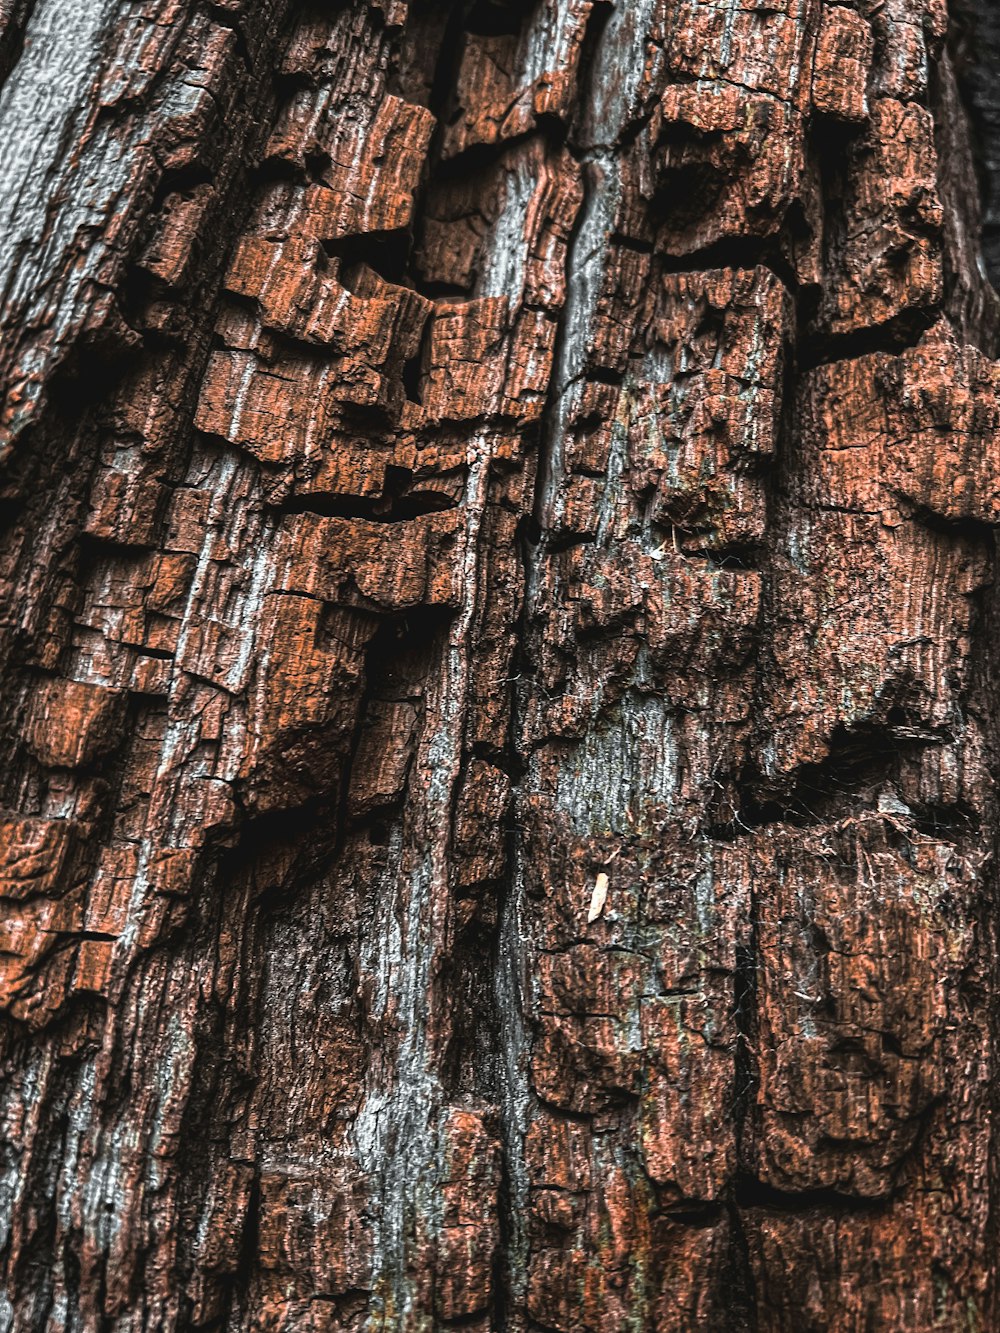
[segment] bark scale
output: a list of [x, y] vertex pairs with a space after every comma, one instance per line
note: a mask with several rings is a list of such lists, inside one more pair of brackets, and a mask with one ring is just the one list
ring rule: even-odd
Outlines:
[[300, 1330], [989, 1330], [997, 1328], [997, 1080], [995, 528], [1000, 518], [998, 303], [979, 253], [993, 254], [995, 110], [985, 72], [1000, 40], [986, 5], [935, 0], [482, 0], [312, 4], [281, 0], [11, 0], [0, 4], [2, 298], [0, 928], [0, 1328], [7, 1333]]

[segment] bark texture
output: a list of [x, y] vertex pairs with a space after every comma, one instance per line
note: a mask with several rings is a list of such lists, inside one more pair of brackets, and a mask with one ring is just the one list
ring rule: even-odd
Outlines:
[[988, 1], [712, 0], [86, 0], [0, 0], [0, 377], [0, 753], [0, 1329], [5, 1333], [331, 1333], [335, 1330], [624, 1330], [845, 1333], [997, 1331], [997, 761], [995, 530], [1000, 518], [999, 308], [978, 248], [997, 254], [1000, 30]]

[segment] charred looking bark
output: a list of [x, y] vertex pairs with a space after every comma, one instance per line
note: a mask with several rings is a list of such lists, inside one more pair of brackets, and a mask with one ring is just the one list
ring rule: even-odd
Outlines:
[[962, 1331], [998, 1329], [997, 1242], [996, 524], [1000, 515], [1000, 370], [996, 350], [998, 20], [975, 0], [609, 0], [247, 2], [0, 0], [0, 582], [0, 1329], [10, 1333], [362, 1330]]
[[985, 268], [994, 286], [1000, 286], [1000, 92], [997, 85], [997, 71], [1000, 66], [1000, 12], [986, 0], [957, 0], [954, 6], [954, 24], [952, 40], [960, 82], [969, 111], [972, 128], [972, 141], [982, 200], [982, 249]]

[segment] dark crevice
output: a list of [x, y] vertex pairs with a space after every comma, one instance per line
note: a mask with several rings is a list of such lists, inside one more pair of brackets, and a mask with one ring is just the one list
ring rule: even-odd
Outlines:
[[329, 257], [340, 261], [339, 281], [349, 291], [354, 292], [356, 284], [355, 270], [366, 266], [389, 284], [399, 286], [407, 285], [406, 275], [412, 240], [411, 232], [404, 230], [354, 234], [322, 243], [322, 248]]
[[726, 1209], [729, 1225], [729, 1241], [721, 1289], [727, 1294], [723, 1316], [725, 1333], [753, 1333], [759, 1326], [753, 1266], [749, 1243], [741, 1214], [735, 1205], [729, 1204]]
[[[896, 355], [915, 345], [941, 314], [940, 305], [903, 310], [880, 324], [837, 333], [830, 329], [829, 291], [843, 280], [856, 261], [852, 258], [856, 236], [858, 200], [854, 197], [860, 175], [867, 169], [869, 149], [864, 140], [865, 126], [845, 124], [819, 117], [811, 125], [808, 150], [818, 172], [819, 190], [823, 213], [822, 260], [822, 287], [811, 285], [801, 291], [798, 312], [799, 327], [805, 331], [798, 349], [798, 370], [803, 373], [823, 364], [845, 361], [880, 352]], [[917, 217], [907, 217], [907, 233], [911, 238], [924, 237], [935, 243], [940, 240], [939, 232]]]
[[116, 933], [93, 930], [60, 930], [53, 933], [73, 943], [86, 941], [103, 942], [116, 942], [119, 937]]
[[923, 505], [916, 504], [904, 494], [899, 498], [910, 510], [915, 521], [928, 529], [956, 539], [961, 539], [985, 545], [990, 555], [994, 555], [996, 543], [996, 526], [983, 520], [970, 516], [955, 518], [949, 518]]
[[1000, 287], [1000, 78], [1000, 9], [994, 0], [951, 0], [949, 43], [961, 96], [968, 113], [972, 137], [972, 148], [982, 204], [981, 245], [985, 269], [994, 288]]
[[494, 746], [480, 740], [472, 746], [471, 753], [473, 757], [487, 762], [514, 780], [520, 779], [524, 774], [526, 766], [522, 757], [515, 747], [511, 746], [504, 750], [499, 750]]
[[260, 886], [256, 899], [260, 913], [265, 913], [284, 904], [293, 896], [295, 887], [320, 873], [331, 848], [331, 838], [318, 832], [329, 827], [330, 802], [324, 794], [303, 799], [295, 808], [256, 813], [246, 810], [236, 846], [223, 850], [218, 863], [219, 877], [233, 882], [258, 863], [266, 861], [277, 847], [294, 851], [292, 869], [278, 881]]
[[[596, 65], [601, 42], [614, 11], [614, 5], [606, 0], [595, 0], [587, 17], [579, 55], [578, 72], [579, 87], [590, 90], [595, 79]], [[580, 115], [577, 123], [571, 126], [567, 146], [577, 160], [596, 146], [592, 141], [599, 137], [588, 121], [593, 109], [591, 98], [582, 98], [580, 104]]]
[[455, 1094], [488, 1099], [494, 1094], [498, 1081], [500, 1056], [499, 1039], [501, 1016], [495, 1010], [492, 963], [497, 953], [497, 922], [496, 886], [487, 883], [467, 886], [464, 891], [473, 914], [470, 921], [455, 931], [454, 943], [439, 972], [442, 989], [450, 998], [452, 1017], [448, 1043], [441, 1060], [441, 1082]]
[[820, 366], [858, 359], [880, 353], [896, 356], [915, 347], [940, 316], [940, 308], [932, 307], [905, 311], [882, 324], [841, 333], [818, 331], [803, 338], [798, 349], [798, 370], [803, 375]]
[[402, 807], [394, 800], [353, 819], [350, 813], [351, 783], [357, 773], [357, 759], [373, 702], [412, 697], [414, 681], [426, 676], [426, 663], [437, 653], [452, 613], [438, 608], [422, 608], [382, 618], [367, 644], [364, 655], [363, 684], [358, 699], [352, 733], [330, 739], [342, 756], [337, 777], [328, 789], [300, 801], [294, 808], [247, 815], [237, 847], [225, 855], [221, 872], [230, 879], [278, 846], [295, 850], [291, 868], [276, 884], [263, 886], [258, 895], [259, 912], [282, 907], [294, 899], [295, 889], [326, 874], [339, 858], [351, 833], [368, 827], [370, 841], [376, 845], [388, 840], [387, 820]]
[[554, 1102], [541, 1095], [536, 1091], [535, 1096], [538, 1106], [556, 1118], [572, 1123], [589, 1127], [593, 1125], [594, 1117], [593, 1113], [575, 1111], [563, 1105]]
[[296, 161], [280, 156], [265, 156], [248, 171], [248, 182], [255, 189], [279, 184], [300, 185], [303, 177], [302, 169]]
[[401, 375], [405, 395], [409, 401], [419, 404], [423, 402], [422, 383], [425, 369], [429, 362], [430, 347], [432, 328], [432, 320], [428, 318], [423, 321], [420, 338], [416, 352], [404, 362]]
[[[139, 644], [128, 644], [125, 646], [133, 647], [139, 656], [164, 661], [172, 661], [174, 658], [174, 653], [168, 650], [155, 648], [145, 644], [137, 643]], [[129, 549], [142, 549], [140, 548], [126, 548]]]
[[798, 280], [794, 270], [782, 253], [774, 237], [732, 236], [723, 238], [703, 248], [680, 255], [660, 252], [657, 256], [663, 272], [670, 274], [699, 273], [714, 269], [750, 269], [761, 267], [769, 269], [791, 293], [798, 291]]
[[[908, 723], [904, 709], [897, 707], [889, 711], [887, 723], [847, 728], [840, 724], [832, 735], [827, 756], [818, 762], [801, 765], [781, 786], [769, 782], [757, 771], [746, 771], [735, 782], [736, 800], [729, 796], [730, 816], [711, 825], [704, 832], [718, 841], [730, 841], [770, 825], [783, 824], [801, 827], [833, 825], [855, 809], [875, 810], [879, 789], [888, 790], [896, 779], [899, 760], [913, 757], [927, 747], [946, 743], [949, 737]], [[979, 825], [973, 810], [955, 807], [937, 810], [915, 804], [911, 810], [901, 804], [887, 809], [889, 815], [904, 812], [914, 831], [923, 832], [922, 824], [939, 830], [970, 831]]]
[[[457, 83], [463, 44], [462, 38], [468, 7], [468, 0], [453, 0], [447, 7], [447, 17], [442, 36], [428, 100], [428, 107], [440, 122], [444, 120]], [[439, 154], [440, 128], [436, 137], [439, 142], [431, 144], [431, 161]]]
[[377, 806], [366, 812], [364, 816], [356, 818], [351, 824], [355, 832], [367, 832], [367, 840], [370, 846], [386, 847], [390, 845], [391, 839], [392, 824], [403, 815], [403, 801], [398, 797], [392, 801]]
[[472, 0], [464, 20], [464, 29], [471, 34], [479, 36], [515, 36], [520, 32], [531, 9], [531, 0], [516, 0], [512, 3], [501, 0]]
[[239, 15], [226, 8], [220, 3], [214, 3], [210, 1], [207, 6], [209, 12], [214, 22], [232, 32], [234, 53], [248, 72], [252, 72], [254, 63], [250, 50], [245, 29]]
[[[493, 143], [472, 143], [449, 158], [437, 158], [434, 169], [434, 184], [440, 186], [455, 180], [484, 172], [539, 135], [544, 130], [545, 122], [541, 120], [520, 134], [500, 139]], [[547, 134], [543, 136], [557, 146], [560, 140], [560, 135]]]
[[[542, 415], [535, 480], [535, 491], [532, 515], [540, 535], [540, 541], [544, 541], [546, 532], [545, 516], [547, 491], [552, 482], [553, 453], [553, 439], [559, 427], [558, 417], [560, 401], [567, 388], [562, 370], [565, 361], [567, 339], [570, 335], [568, 312], [573, 300], [572, 284], [576, 261], [576, 253], [595, 186], [592, 170], [585, 167], [581, 174], [583, 197], [566, 242], [567, 292], [565, 302], [560, 312], [552, 353], [553, 370]], [[529, 572], [537, 557], [533, 550], [526, 551], [527, 565], [525, 570]]]
[[584, 378], [587, 382], [603, 384], [613, 387], [620, 387], [624, 381], [625, 371], [606, 366], [594, 365], [587, 368]]
[[[656, 219], [666, 224], [669, 233], [678, 233], [698, 224], [706, 214], [710, 214], [721, 204], [728, 183], [725, 172], [714, 162], [692, 155], [709, 153], [711, 141], [718, 142], [720, 135], [703, 134], [680, 122], [674, 122], [664, 128], [657, 148], [660, 159], [656, 187], [650, 199], [650, 209]], [[683, 255], [680, 261], [687, 267], [688, 259]]]
[[943, 842], [956, 842], [967, 836], [976, 834], [982, 825], [978, 813], [965, 803], [960, 801], [949, 805], [924, 805], [915, 810], [914, 827], [918, 833]]
[[415, 289], [422, 295], [431, 300], [442, 300], [463, 303], [469, 300], [472, 292], [472, 284], [463, 285], [443, 280], [428, 280], [419, 275], [414, 278]]
[[737, 947], [733, 980], [733, 1017], [736, 1032], [733, 1117], [737, 1141], [742, 1138], [757, 1082], [753, 1054], [756, 1036], [757, 985], [757, 949], [755, 940], [751, 939], [748, 943]]
[[64, 359], [53, 372], [48, 385], [48, 400], [51, 411], [68, 421], [77, 421], [108, 400], [125, 379], [141, 365], [143, 347], [141, 341], [121, 320], [97, 327], [89, 336], [80, 338], [68, 351]]
[[279, 516], [309, 513], [324, 517], [332, 517], [382, 523], [405, 522], [428, 514], [443, 512], [456, 507], [456, 499], [441, 492], [424, 491], [408, 494], [392, 494], [388, 486], [381, 497], [313, 494], [293, 496], [273, 506], [273, 512]]
[[946, 50], [931, 69], [931, 106], [934, 114], [937, 167], [937, 186], [943, 212], [944, 251], [943, 256], [944, 308], [958, 339], [976, 346], [990, 356], [995, 356], [1000, 325], [1000, 299], [989, 277], [983, 255], [983, 205], [988, 186], [977, 170], [977, 155], [974, 146], [975, 132], [955, 74], [954, 43], [950, 52]]
[[330, 153], [320, 148], [316, 147], [304, 152], [303, 159], [306, 178], [313, 184], [322, 185], [326, 184], [326, 174], [332, 164]]
[[232, 1276], [232, 1293], [247, 1299], [259, 1262], [259, 1239], [261, 1211], [260, 1167], [255, 1163], [242, 1229], [235, 1271]]
[[201, 163], [193, 163], [186, 166], [166, 169], [162, 172], [156, 186], [150, 210], [152, 216], [158, 215], [168, 197], [175, 194], [191, 194], [198, 186], [213, 185], [217, 182], [217, 174]]
[[504, 756], [490, 756], [512, 779], [504, 829], [503, 870], [496, 892], [496, 924], [492, 935], [490, 959], [490, 1039], [497, 1086], [505, 1091], [499, 1098], [501, 1120], [500, 1184], [497, 1201], [499, 1240], [493, 1259], [493, 1296], [490, 1327], [505, 1331], [516, 1317], [518, 1268], [527, 1262], [522, 1249], [523, 1217], [518, 1218], [525, 1201], [517, 1199], [511, 1153], [519, 1129], [509, 1116], [514, 1092], [510, 1085], [511, 1027], [524, 1016], [504, 1013], [504, 1003], [520, 1003], [520, 983], [516, 978], [518, 961], [504, 954], [511, 949], [510, 922], [516, 919], [521, 830], [518, 822], [516, 793], [528, 767], [520, 745], [526, 682], [532, 678], [534, 667], [528, 645], [528, 587], [535, 551], [534, 519], [526, 518], [519, 522], [515, 537], [524, 587], [512, 636], [513, 645], [507, 682], [508, 726]]
[[25, 32], [35, 8], [36, 0], [14, 0], [7, 8], [6, 17], [0, 23], [0, 91], [23, 54]]
[[783, 1190], [766, 1183], [749, 1173], [742, 1173], [735, 1183], [735, 1198], [740, 1209], [760, 1209], [785, 1213], [799, 1213], [820, 1212], [827, 1214], [860, 1213], [880, 1213], [890, 1206], [891, 1198], [871, 1198], [845, 1194], [831, 1188], [819, 1188], [796, 1191]]
[[560, 531], [557, 536], [550, 536], [546, 541], [545, 549], [548, 556], [555, 556], [563, 553], [568, 550], [581, 545], [593, 545], [596, 541], [595, 535], [591, 533], [580, 533]]
[[712, 1227], [718, 1224], [724, 1212], [724, 1205], [715, 1200], [684, 1199], [666, 1206], [663, 1211], [663, 1215], [672, 1221], [697, 1229]]

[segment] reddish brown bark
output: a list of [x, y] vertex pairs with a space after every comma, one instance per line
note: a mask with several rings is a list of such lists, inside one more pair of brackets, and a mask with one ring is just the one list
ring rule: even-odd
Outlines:
[[0, 123], [13, 147], [0, 170], [2, 320], [0, 951], [0, 1328], [7, 1330], [609, 1330], [997, 1330], [997, 1057], [994, 529], [1000, 518], [998, 303], [978, 254], [993, 251], [991, 21], [981, 5], [940, 0], [477, 0], [473, 3], [101, 0], [83, 8], [1, 1]]

